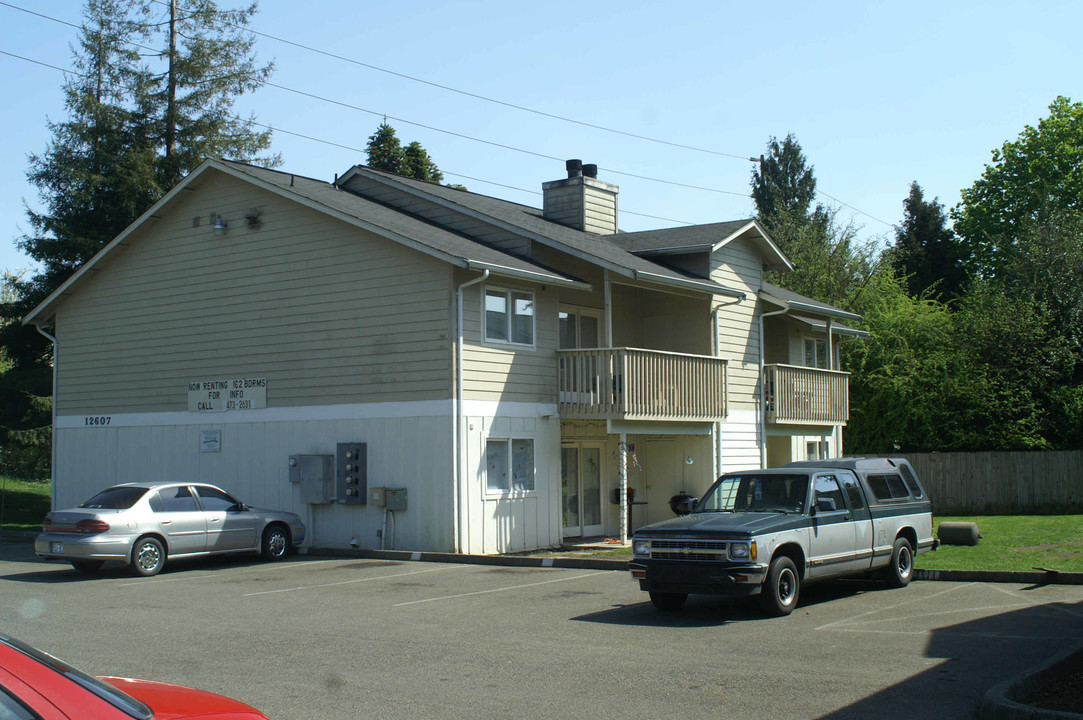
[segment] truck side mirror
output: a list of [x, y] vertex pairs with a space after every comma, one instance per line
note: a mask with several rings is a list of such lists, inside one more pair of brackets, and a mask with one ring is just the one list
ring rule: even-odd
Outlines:
[[677, 515], [686, 515], [691, 513], [699, 499], [697, 498], [691, 497], [685, 500], [682, 500], [676, 503], [673, 509]]

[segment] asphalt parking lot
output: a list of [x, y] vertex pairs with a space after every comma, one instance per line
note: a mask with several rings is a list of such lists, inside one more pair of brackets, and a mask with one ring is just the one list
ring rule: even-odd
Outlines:
[[43, 648], [90, 672], [164, 680], [219, 692], [250, 702], [273, 718], [698, 718], [726, 716], [752, 718], [969, 718], [985, 689], [1083, 642], [1083, 587], [916, 581], [903, 590], [887, 590], [872, 582], [844, 581], [805, 589], [798, 611], [784, 619], [761, 619], [754, 604], [695, 597], [681, 613], [658, 613], [625, 572], [297, 556], [276, 565], [241, 557], [175, 564], [155, 578], [135, 578], [118, 566], [88, 580], [63, 564], [36, 560], [28, 543], [0, 543], [0, 630]]

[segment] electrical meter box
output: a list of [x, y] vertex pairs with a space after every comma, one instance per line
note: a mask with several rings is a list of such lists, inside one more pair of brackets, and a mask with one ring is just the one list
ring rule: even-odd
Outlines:
[[407, 488], [385, 488], [384, 497], [386, 509], [392, 511], [405, 511], [407, 508]]
[[336, 479], [335, 498], [338, 503], [351, 504], [366, 504], [368, 491], [367, 480], [367, 443], [338, 443], [336, 458]]
[[289, 460], [289, 481], [293, 484], [299, 486], [301, 502], [312, 504], [332, 503], [334, 494], [334, 455], [306, 454], [304, 455], [290, 455]]

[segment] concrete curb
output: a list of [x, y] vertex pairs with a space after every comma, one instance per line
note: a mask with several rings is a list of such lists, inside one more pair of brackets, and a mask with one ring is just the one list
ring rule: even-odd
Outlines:
[[974, 571], [952, 570], [925, 570], [917, 569], [913, 578], [917, 580], [936, 581], [1013, 583], [1043, 585], [1063, 584], [1068, 585], [1083, 585], [1083, 573], [1060, 572], [1051, 570], [1025, 571]]
[[1023, 704], [1021, 701], [1036, 691], [1056, 680], [1083, 658], [1083, 646], [1060, 654], [1041, 665], [1018, 675], [988, 690], [983, 697], [978, 709], [978, 720], [1063, 720], [1083, 718], [1083, 714], [1045, 709]]
[[401, 561], [415, 561], [521, 567], [547, 567], [573, 569], [616, 570], [627, 570], [628, 562], [624, 560], [559, 556], [545, 557], [510, 555], [475, 555], [444, 553], [386, 550], [356, 549], [330, 549], [314, 548], [309, 550], [310, 555], [352, 557]]

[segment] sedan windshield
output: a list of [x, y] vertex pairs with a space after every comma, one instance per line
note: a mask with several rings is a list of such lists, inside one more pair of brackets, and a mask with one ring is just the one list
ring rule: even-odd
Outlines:
[[147, 491], [147, 487], [117, 486], [108, 489], [96, 495], [79, 506], [81, 508], [122, 510], [131, 508]]
[[803, 512], [807, 498], [808, 480], [807, 475], [778, 475], [745, 474], [734, 476], [722, 476], [696, 505], [695, 512]]

